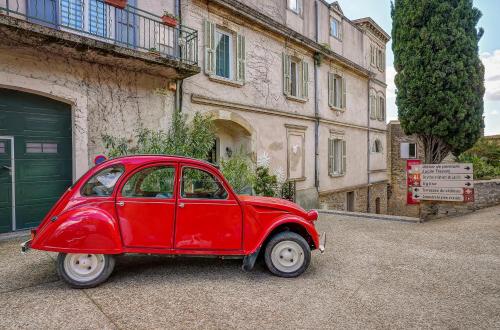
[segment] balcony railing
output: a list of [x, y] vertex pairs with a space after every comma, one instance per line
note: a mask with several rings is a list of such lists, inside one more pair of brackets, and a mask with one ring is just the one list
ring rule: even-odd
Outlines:
[[197, 31], [183, 26], [172, 27], [164, 24], [160, 16], [129, 5], [123, 9], [112, 6], [101, 0], [0, 0], [0, 14], [11, 16], [56, 29], [90, 37], [127, 48], [150, 53], [156, 56], [179, 60], [188, 64], [198, 65], [198, 38]]

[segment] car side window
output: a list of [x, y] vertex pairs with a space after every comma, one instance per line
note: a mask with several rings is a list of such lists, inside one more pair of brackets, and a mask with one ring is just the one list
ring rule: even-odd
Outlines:
[[100, 171], [90, 178], [84, 185], [82, 189], [82, 195], [90, 197], [94, 196], [103, 197], [109, 196], [111, 195], [118, 180], [124, 172], [124, 167], [121, 165], [115, 165], [104, 169]]
[[122, 196], [126, 197], [149, 198], [173, 198], [175, 175], [175, 168], [171, 166], [155, 166], [143, 169], [131, 176], [123, 187], [122, 190]]
[[181, 194], [183, 198], [200, 199], [226, 199], [228, 195], [227, 191], [219, 180], [211, 174], [200, 169], [187, 167], [183, 168], [182, 179]]

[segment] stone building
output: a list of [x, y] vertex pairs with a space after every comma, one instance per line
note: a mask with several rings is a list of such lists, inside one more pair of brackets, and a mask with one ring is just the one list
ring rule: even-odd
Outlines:
[[[251, 1], [217, 0], [128, 0], [127, 8], [109, 4], [118, 0], [0, 0], [0, 163], [0, 232], [33, 227], [69, 184], [77, 179], [92, 165], [94, 157], [104, 151], [103, 134], [132, 138], [137, 128], [167, 129], [173, 110], [191, 114], [198, 111], [213, 113], [217, 128], [216, 160], [230, 156], [232, 152], [243, 150], [254, 159], [268, 158], [273, 169], [296, 182], [298, 202], [309, 208], [318, 206], [359, 211], [386, 212], [387, 192], [385, 105], [385, 46], [390, 37], [370, 18], [351, 20], [344, 16], [338, 3], [329, 4], [321, 0]], [[161, 17], [164, 11], [180, 16], [181, 24], [175, 27], [163, 24]]]

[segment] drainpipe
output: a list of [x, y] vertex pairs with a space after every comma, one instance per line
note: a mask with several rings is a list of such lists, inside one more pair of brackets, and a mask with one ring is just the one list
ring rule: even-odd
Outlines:
[[367, 84], [368, 89], [368, 95], [367, 128], [367, 213], [371, 212], [370, 211], [370, 202], [371, 198], [370, 183], [370, 155], [371, 157], [370, 150], [370, 146], [371, 148], [370, 141], [370, 90], [371, 84], [372, 74], [370, 73]]
[[[315, 117], [315, 161], [314, 159], [315, 167], [315, 186], [317, 191], [319, 192], [319, 85], [318, 81], [319, 65], [320, 65], [319, 60], [315, 58], [314, 63], [314, 95]], [[315, 5], [315, 16], [316, 20], [315, 29], [315, 40], [318, 44], [319, 40], [319, 12], [318, 3], [316, 0]]]
[[[182, 90], [183, 80], [176, 79], [176, 83], [175, 98], [174, 107], [174, 111], [182, 112]], [[175, 0], [174, 7], [174, 15], [178, 17], [180, 23], [182, 23], [181, 0]]]

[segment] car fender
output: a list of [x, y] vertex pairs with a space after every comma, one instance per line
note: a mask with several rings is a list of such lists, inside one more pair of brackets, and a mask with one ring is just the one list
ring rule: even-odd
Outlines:
[[272, 225], [267, 228], [261, 235], [258, 240], [257, 244], [252, 250], [254, 253], [257, 249], [261, 248], [264, 243], [269, 237], [274, 230], [280, 226], [288, 224], [294, 224], [299, 225], [306, 230], [306, 232], [310, 235], [312, 239], [314, 244], [314, 248], [317, 248], [319, 245], [319, 236], [317, 231], [314, 225], [311, 221], [308, 221], [301, 217], [296, 215], [290, 214], [284, 214], [273, 221]]
[[31, 244], [31, 248], [42, 250], [67, 253], [119, 254], [123, 251], [120, 231], [117, 223], [110, 211], [114, 208], [111, 205], [105, 209], [94, 207], [89, 205], [70, 209], [55, 217], [35, 235]]

